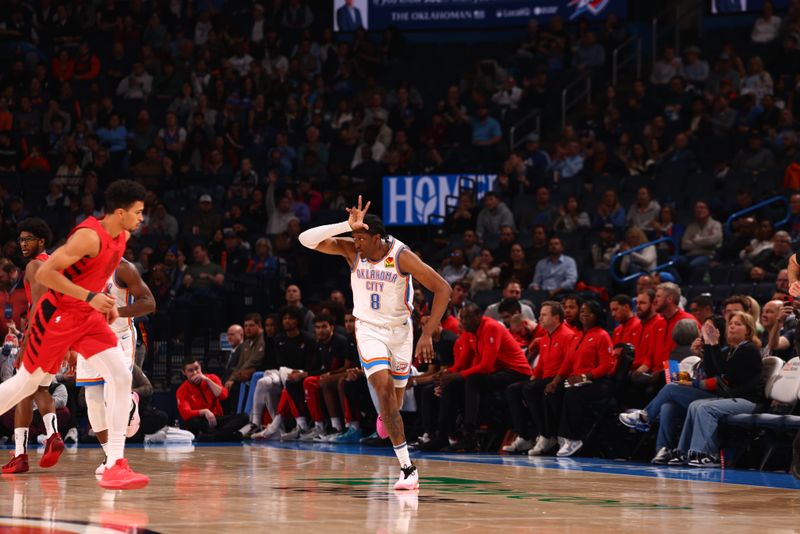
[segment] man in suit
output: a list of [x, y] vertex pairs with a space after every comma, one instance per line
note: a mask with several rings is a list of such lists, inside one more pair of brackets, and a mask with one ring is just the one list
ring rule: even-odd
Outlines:
[[360, 10], [354, 6], [354, 0], [345, 0], [345, 4], [340, 7], [336, 10], [336, 16], [338, 28], [339, 31], [354, 31], [359, 28], [364, 28], [365, 26], [363, 22]]

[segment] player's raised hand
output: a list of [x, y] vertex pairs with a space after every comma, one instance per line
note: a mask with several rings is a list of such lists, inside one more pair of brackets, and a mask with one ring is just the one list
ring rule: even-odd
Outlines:
[[367, 201], [366, 205], [362, 207], [362, 196], [359, 194], [358, 201], [358, 205], [351, 208], [345, 208], [349, 215], [348, 222], [353, 231], [362, 230], [368, 230], [369, 226], [363, 222], [365, 216], [372, 202]]

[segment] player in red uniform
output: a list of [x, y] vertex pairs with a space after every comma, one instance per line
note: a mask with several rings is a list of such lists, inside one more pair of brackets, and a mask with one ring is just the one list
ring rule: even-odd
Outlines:
[[[2, 467], [2, 473], [6, 474], [27, 472], [29, 468], [27, 451], [28, 433], [33, 417], [33, 403], [35, 400], [37, 408], [42, 416], [47, 433], [47, 440], [45, 444], [45, 452], [40, 460], [40, 467], [47, 468], [55, 465], [64, 449], [64, 444], [57, 427], [54, 403], [49, 391], [49, 383], [39, 385], [35, 393], [23, 399], [17, 404], [14, 415], [14, 428], [15, 450], [10, 461]], [[35, 281], [36, 271], [49, 257], [45, 250], [53, 236], [48, 226], [43, 220], [36, 218], [27, 218], [19, 223], [19, 243], [23, 256], [28, 260], [24, 277], [24, 286], [28, 303], [29, 317], [46, 288]]]
[[30, 335], [25, 348], [22, 367], [16, 375], [0, 385], [0, 413], [5, 412], [19, 401], [34, 392], [40, 384], [58, 371], [65, 353], [71, 349], [88, 359], [105, 380], [108, 430], [107, 467], [99, 484], [106, 489], [137, 489], [148, 485], [149, 478], [132, 471], [124, 458], [125, 432], [128, 422], [132, 374], [123, 360], [117, 338], [109, 326], [118, 316], [115, 298], [103, 292], [125, 249], [129, 233], [137, 228], [143, 218], [145, 189], [134, 181], [118, 180], [106, 189], [106, 215], [101, 221], [91, 216], [71, 231], [66, 243], [38, 268], [35, 279], [49, 289], [38, 303], [31, 319]]

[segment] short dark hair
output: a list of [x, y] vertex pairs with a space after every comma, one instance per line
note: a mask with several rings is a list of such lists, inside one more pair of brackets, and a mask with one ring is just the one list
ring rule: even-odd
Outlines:
[[479, 305], [474, 302], [465, 302], [462, 308], [462, 312], [464, 311], [481, 316], [483, 315], [483, 309]]
[[279, 327], [280, 320], [280, 316], [276, 313], [270, 313], [265, 316], [263, 321], [265, 324], [267, 320], [271, 320], [276, 323]]
[[181, 367], [183, 371], [189, 365], [196, 363], [200, 364], [199, 360], [195, 357], [189, 356], [190, 357], [185, 357], [182, 361]]
[[561, 298], [562, 305], [563, 307], [563, 302], [570, 300], [577, 302], [576, 303], [579, 307], [584, 303], [584, 299], [580, 296], [574, 293], [570, 293]]
[[365, 214], [363, 222], [368, 226], [368, 230], [364, 230], [368, 233], [372, 235], [379, 235], [382, 237], [387, 237], [387, 233], [383, 222], [381, 218], [376, 215], [372, 214]]
[[744, 311], [748, 313], [750, 312], [750, 303], [746, 296], [740, 295], [732, 295], [723, 301], [723, 310], [729, 304], [738, 304], [742, 305]]
[[560, 302], [554, 301], [543, 301], [540, 307], [540, 310], [546, 306], [550, 308], [550, 313], [556, 316], [563, 322], [564, 318], [564, 311], [562, 306]]
[[520, 285], [521, 288], [522, 286], [520, 280], [515, 277], [509, 277], [503, 285], [503, 289], [504, 289], [508, 288], [511, 284], [515, 284]]
[[713, 309], [714, 306], [712, 297], [708, 295], [702, 294], [694, 297], [689, 303], [694, 304], [701, 307], [708, 307]]
[[329, 314], [325, 313], [321, 313], [317, 315], [316, 315], [314, 319], [314, 323], [316, 324], [318, 323], [325, 322], [331, 325], [335, 325], [335, 323], [334, 318]]
[[647, 288], [639, 292], [639, 294], [646, 294], [648, 297], [651, 303], [654, 301], [655, 297], [655, 290], [651, 288]]
[[590, 313], [595, 316], [596, 321], [595, 325], [597, 326], [604, 327], [606, 319], [605, 311], [602, 305], [596, 300], [591, 299], [583, 302], [581, 306], [585, 305], [589, 307]]
[[144, 202], [146, 194], [145, 188], [140, 184], [131, 180], [123, 179], [113, 182], [106, 190], [105, 195], [106, 209], [109, 213], [119, 209], [127, 209], [137, 201]]
[[466, 279], [461, 279], [454, 281], [452, 284], [452, 288], [459, 287], [463, 289], [468, 290], [470, 289], [470, 285], [467, 281]]
[[520, 302], [516, 299], [511, 298], [507, 298], [502, 300], [499, 304], [497, 309], [499, 313], [508, 313], [512, 314], [521, 313], [522, 310]]
[[28, 232], [38, 239], [42, 239], [45, 241], [44, 245], [45, 247], [49, 246], [52, 240], [52, 233], [47, 223], [42, 219], [34, 217], [30, 217], [21, 221], [18, 225], [19, 232]]
[[611, 298], [610, 302], [615, 302], [621, 306], [625, 306], [632, 307], [632, 301], [631, 297], [625, 294], [619, 294]]
[[282, 320], [284, 316], [288, 315], [297, 321], [299, 326], [302, 327], [304, 320], [304, 315], [303, 311], [299, 308], [292, 306], [284, 306], [280, 309], [279, 314]]
[[262, 325], [262, 317], [260, 313], [255, 312], [245, 315], [244, 320], [245, 321], [251, 321], [260, 326]]

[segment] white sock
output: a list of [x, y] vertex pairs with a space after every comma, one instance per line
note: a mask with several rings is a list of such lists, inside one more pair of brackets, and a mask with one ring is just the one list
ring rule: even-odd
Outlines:
[[349, 428], [352, 428], [356, 430], [360, 430], [360, 425], [358, 421], [352, 421], [347, 423], [346, 422], [346, 426]]
[[27, 450], [27, 446], [29, 434], [28, 428], [21, 427], [14, 429], [15, 449], [15, 457], [26, 454]]
[[410, 467], [411, 463], [407, 446], [405, 440], [403, 443], [394, 447], [394, 451], [399, 461], [401, 468]]
[[57, 425], [56, 414], [54, 413], [43, 414], [43, 419], [46, 432], [46, 438], [49, 438], [53, 433], [58, 432]]
[[324, 422], [322, 421], [315, 421], [314, 425], [317, 430], [323, 431], [324, 429]]
[[333, 417], [329, 420], [331, 421], [331, 425], [337, 432], [341, 432], [342, 430], [342, 422], [340, 417]]
[[304, 416], [300, 416], [296, 418], [296, 422], [300, 429], [300, 430], [304, 432], [308, 430], [308, 424], [306, 419]]

